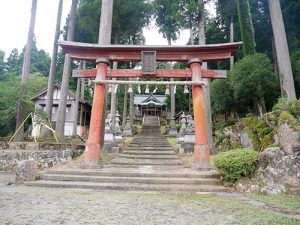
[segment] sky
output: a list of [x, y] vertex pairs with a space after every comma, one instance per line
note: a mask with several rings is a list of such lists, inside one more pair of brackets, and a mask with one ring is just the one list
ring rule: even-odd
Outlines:
[[[5, 57], [8, 57], [12, 49], [17, 48], [20, 52], [26, 44], [27, 35], [29, 27], [31, 8], [31, 0], [0, 0], [0, 27], [2, 31], [0, 37], [0, 50], [5, 51]], [[37, 42], [37, 46], [39, 49], [43, 49], [51, 55], [53, 46], [54, 35], [56, 23], [56, 19], [58, 4], [58, 0], [38, 0], [35, 30], [35, 34]], [[167, 40], [165, 40], [155, 27], [153, 21], [152, 24], [149, 28], [144, 28], [144, 35], [146, 38], [146, 45], [167, 45]], [[70, 10], [72, 0], [64, 0], [61, 30], [66, 22], [66, 18]], [[187, 43], [189, 38], [189, 31], [183, 30], [181, 32], [179, 40], [171, 44], [174, 45], [183, 45]], [[213, 7], [209, 5], [209, 10], [213, 12]]]

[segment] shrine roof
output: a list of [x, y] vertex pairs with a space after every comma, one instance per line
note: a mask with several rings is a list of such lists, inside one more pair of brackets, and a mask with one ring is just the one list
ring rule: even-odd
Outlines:
[[160, 95], [146, 94], [144, 95], [135, 95], [134, 98], [134, 105], [147, 105], [152, 103], [153, 104], [163, 106], [166, 99], [166, 96], [164, 95]]
[[[36, 94], [30, 97], [31, 100], [34, 101], [38, 100], [42, 97], [43, 99], [43, 96], [47, 94], [48, 89], [47, 87], [43, 89]], [[76, 99], [76, 94], [72, 91], [69, 89], [68, 88], [67, 94], [69, 98]], [[58, 88], [56, 89], [61, 90], [61, 82], [57, 80], [55, 80], [54, 84], [54, 88]], [[83, 104], [87, 104], [90, 105], [89, 103], [81, 98], [79, 98], [79, 102]]]
[[234, 55], [242, 44], [241, 42], [219, 44], [197, 45], [173, 46], [128, 45], [101, 45], [88, 43], [72, 42], [67, 41], [63, 41], [58, 43], [63, 49], [65, 53], [69, 54], [71, 58], [92, 61], [94, 61], [98, 58], [105, 58], [112, 61], [141, 61], [141, 51], [156, 51], [156, 57], [157, 61], [188, 61], [193, 58], [199, 58], [205, 61], [212, 61], [225, 60], [230, 58], [230, 56]]

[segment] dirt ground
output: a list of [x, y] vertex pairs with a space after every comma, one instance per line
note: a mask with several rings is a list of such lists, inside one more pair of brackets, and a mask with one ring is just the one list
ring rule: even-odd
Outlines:
[[36, 188], [23, 186], [7, 185], [13, 178], [13, 174], [5, 173], [0, 173], [0, 224], [26, 225], [37, 224], [68, 224], [72, 225], [81, 224], [97, 224], [148, 225], [160, 224], [169, 225], [202, 225], [210, 224], [214, 225], [237, 224], [264, 224], [268, 225], [273, 224], [300, 224], [300, 220], [295, 219], [274, 211], [260, 207], [264, 204], [253, 203], [241, 200], [238, 196], [232, 197], [221, 194], [216, 195], [212, 194], [196, 195], [175, 195], [167, 194], [118, 192], [74, 189], [62, 189]]

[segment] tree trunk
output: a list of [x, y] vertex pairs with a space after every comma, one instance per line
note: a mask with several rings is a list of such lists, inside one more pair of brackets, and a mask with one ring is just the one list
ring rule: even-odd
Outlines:
[[17, 116], [16, 127], [16, 131], [19, 129], [14, 139], [16, 141], [22, 141], [24, 138], [24, 126], [20, 127], [22, 124], [25, 118], [25, 111], [26, 105], [22, 98], [26, 93], [27, 92], [26, 87], [28, 81], [30, 69], [31, 52], [33, 39], [34, 37], [34, 32], [36, 16], [37, 4], [37, 0], [32, 0], [31, 17], [30, 23], [27, 40], [23, 64], [22, 77], [21, 90]]
[[49, 75], [48, 85], [47, 94], [46, 107], [46, 111], [48, 115], [50, 122], [52, 118], [53, 94], [54, 90], [54, 85], [56, 73], [57, 55], [58, 47], [57, 43], [60, 35], [60, 29], [62, 13], [63, 5], [63, 0], [60, 0], [59, 3], [57, 14], [56, 28], [53, 46], [52, 58], [51, 63]]
[[[234, 41], [234, 27], [233, 20], [233, 16], [231, 16], [230, 29], [230, 42], [233, 43]], [[231, 71], [234, 67], [234, 58], [233, 54], [230, 58], [230, 69]]]
[[[80, 79], [77, 79], [76, 97], [74, 108], [73, 115], [73, 127], [72, 136], [75, 137], [77, 136], [77, 131], [78, 115], [79, 104], [80, 94]], [[82, 70], [82, 66], [80, 66], [81, 68]]]
[[193, 29], [191, 24], [189, 31], [190, 29], [190, 45], [194, 45]]
[[128, 89], [127, 85], [124, 85], [125, 90], [124, 91], [124, 95], [123, 110], [123, 114], [122, 123], [122, 127], [124, 128], [126, 124], [127, 113], [127, 109], [128, 93]]
[[241, 36], [243, 43], [243, 52], [244, 56], [254, 54], [255, 52], [255, 44], [254, 31], [250, 9], [249, 0], [237, 0], [237, 5], [239, 21], [240, 24]]
[[[112, 24], [113, 10], [113, 5], [114, 1], [112, 0], [102, 0], [101, 13], [99, 31], [98, 44], [103, 45], [110, 45], [111, 43]], [[104, 143], [105, 127], [105, 123], [103, 123], [101, 129], [102, 130], [101, 135], [102, 133], [101, 142], [101, 147], [103, 147]], [[107, 102], [105, 97], [105, 101], [104, 105], [105, 109], [103, 110], [105, 113]], [[105, 121], [105, 117], [106, 115], [104, 112], [103, 114], [103, 121]], [[107, 95], [107, 87], [106, 89], [106, 97]]]
[[[115, 116], [116, 116], [117, 98], [117, 92], [115, 92], [116, 85], [112, 85], [111, 100], [111, 107], [110, 111], [112, 115], [112, 132], [115, 133], [115, 124], [116, 120]], [[113, 69], [117, 69], [118, 65], [118, 62], [113, 62]], [[113, 78], [113, 80], [116, 80], [116, 78]]]
[[273, 31], [275, 43], [277, 57], [278, 63], [279, 75], [281, 82], [282, 96], [291, 99], [295, 99], [296, 97], [292, 70], [289, 52], [284, 23], [280, 4], [279, 0], [268, 0], [270, 14]]
[[[62, 81], [60, 97], [58, 110], [57, 115], [56, 127], [55, 132], [56, 130], [56, 135], [59, 139], [63, 139], [64, 135], [66, 113], [67, 95], [69, 87], [69, 81], [71, 70], [71, 65], [72, 61], [68, 54], [66, 54], [65, 57], [63, 74]], [[75, 25], [76, 12], [78, 0], [72, 0], [72, 4], [71, 8], [69, 24], [68, 23], [68, 28], [67, 41], [73, 41], [74, 37]]]
[[[175, 116], [175, 95], [174, 91], [175, 89], [174, 85], [170, 85], [170, 89], [171, 105], [171, 112], [170, 119], [174, 118]], [[172, 81], [174, 81], [174, 78], [169, 79]], [[172, 63], [171, 65], [171, 70], [172, 68]]]
[[[189, 90], [188, 99], [188, 111], [190, 115], [191, 113], [192, 104], [191, 106], [192, 100], [192, 98], [191, 100], [192, 96], [192, 91], [190, 86], [188, 86]], [[192, 24], [190, 26], [190, 44], [193, 45], [194, 45], [193, 29]]]
[[130, 104], [129, 108], [130, 107], [129, 111], [130, 125], [132, 127], [134, 123], [134, 91], [133, 91], [129, 94], [130, 98]]
[[[84, 121], [84, 108], [83, 104], [81, 104], [80, 115], [80, 117], [79, 122], [80, 126], [85, 126]], [[85, 79], [83, 78], [79, 79], [81, 80], [81, 99], [84, 100], [85, 98]], [[83, 68], [85, 71], [86, 67], [86, 61], [83, 61]]]
[[274, 36], [272, 36], [272, 49], [273, 63], [274, 71], [275, 75], [279, 78], [280, 84], [281, 95], [283, 95], [284, 92], [283, 91], [282, 87], [283, 87], [282, 83], [282, 79], [280, 79], [278, 66], [278, 62], [276, 49], [275, 44]]
[[256, 100], [258, 101], [256, 101], [259, 112], [260, 117], [262, 117], [266, 112], [266, 108], [264, 99], [263, 97], [258, 99]]
[[[206, 78], [201, 79], [206, 82], [208, 84], [207, 87], [204, 87], [204, 102], [205, 106], [206, 122], [207, 135], [208, 143], [212, 152], [215, 153], [215, 148], [213, 143], [212, 126], [212, 118], [211, 109], [210, 90], [210, 79]], [[205, 15], [204, 2], [203, 0], [199, 0], [200, 9], [199, 28], [199, 45], [205, 45], [206, 43], [205, 30]], [[205, 61], [202, 66], [203, 68], [207, 69], [207, 64]]]
[[[117, 92], [114, 91], [116, 87], [116, 85], [112, 85], [112, 90], [113, 90], [111, 94], [111, 105], [112, 123], [112, 132], [115, 133], [116, 114], [117, 102]], [[115, 43], [116, 45], [119, 44], [120, 33], [118, 28], [117, 27], [115, 34]], [[118, 62], [113, 62], [113, 69], [117, 69], [118, 67]], [[113, 78], [113, 80], [116, 80], [116, 78]]]
[[113, 12], [113, 5], [114, 1], [112, 0], [102, 0], [101, 14], [99, 31], [98, 44], [103, 45], [110, 45], [111, 43], [112, 22]]
[[[170, 85], [170, 90], [171, 104], [171, 108], [170, 119], [174, 118], [175, 114], [175, 100], [174, 85]], [[168, 45], [171, 45], [171, 39], [169, 36], [168, 41]], [[171, 61], [170, 63], [170, 69], [172, 69], [172, 66], [173, 68]], [[169, 80], [174, 81], [174, 79], [172, 78]]]

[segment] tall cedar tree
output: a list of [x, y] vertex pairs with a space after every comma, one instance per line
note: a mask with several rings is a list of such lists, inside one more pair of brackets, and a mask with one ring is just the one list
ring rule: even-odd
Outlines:
[[[64, 132], [66, 113], [67, 93], [69, 88], [69, 82], [71, 70], [71, 65], [72, 61], [68, 54], [66, 54], [65, 57], [63, 73], [62, 84], [61, 91], [57, 116], [56, 126], [55, 128], [56, 134], [59, 139], [63, 139], [64, 135]], [[79, 0], [72, 0], [71, 10], [70, 15], [70, 20], [68, 26], [67, 41], [73, 41], [74, 37], [75, 24], [76, 12], [78, 1]]]
[[16, 125], [16, 132], [17, 132], [14, 140], [17, 141], [22, 141], [24, 138], [24, 126], [22, 126], [22, 124], [25, 118], [25, 111], [26, 105], [22, 98], [22, 96], [26, 94], [26, 87], [28, 80], [29, 76], [30, 68], [31, 50], [34, 36], [35, 21], [36, 17], [37, 4], [37, 0], [32, 0], [32, 4], [31, 15], [30, 25], [28, 34], [26, 47], [23, 66], [22, 75], [21, 98], [20, 96], [20, 98], [18, 107], [18, 111]]
[[240, 26], [241, 36], [243, 43], [243, 52], [244, 56], [254, 54], [255, 52], [255, 45], [254, 30], [253, 26], [251, 13], [250, 11], [249, 0], [236, 0], [237, 2], [238, 15], [239, 19]]

